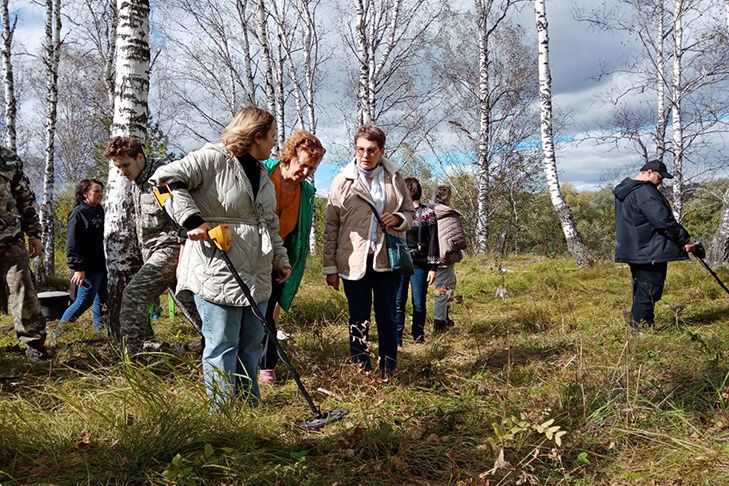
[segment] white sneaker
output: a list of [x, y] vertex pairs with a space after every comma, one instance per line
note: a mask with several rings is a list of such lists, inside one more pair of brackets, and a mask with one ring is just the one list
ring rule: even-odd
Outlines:
[[277, 332], [277, 340], [282, 341], [283, 341], [287, 340], [290, 336], [291, 335], [285, 332], [280, 329], [278, 329]]

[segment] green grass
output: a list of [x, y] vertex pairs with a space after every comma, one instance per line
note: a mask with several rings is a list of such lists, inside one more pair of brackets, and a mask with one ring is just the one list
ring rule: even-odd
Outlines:
[[[695, 262], [671, 264], [664, 298], [658, 306], [656, 332], [627, 333], [621, 312], [629, 306], [629, 273], [626, 267], [606, 263], [582, 270], [568, 260], [521, 256], [502, 262], [507, 272], [497, 273], [493, 258], [470, 258], [458, 266], [459, 287], [455, 311], [456, 328], [421, 345], [407, 344], [399, 355], [399, 373], [389, 385], [359, 373], [348, 363], [346, 299], [325, 287], [313, 261], [292, 312], [283, 316], [281, 326], [294, 336], [290, 349], [307, 384], [324, 409], [343, 407], [352, 411], [346, 419], [319, 432], [303, 432], [294, 423], [310, 414], [284, 368], [279, 369], [284, 385], [263, 388], [263, 404], [253, 409], [243, 404], [209, 415], [196, 357], [159, 354], [147, 365], [122, 360], [110, 342], [92, 338], [88, 318], [71, 326], [58, 344], [54, 362], [31, 366], [13, 347], [0, 350], [0, 484], [371, 484], [729, 484], [729, 298]], [[162, 319], [155, 328], [165, 341], [183, 342], [196, 336], [183, 321]], [[13, 346], [13, 336], [0, 336], [0, 347]], [[506, 298], [496, 296], [498, 286], [505, 286]]]

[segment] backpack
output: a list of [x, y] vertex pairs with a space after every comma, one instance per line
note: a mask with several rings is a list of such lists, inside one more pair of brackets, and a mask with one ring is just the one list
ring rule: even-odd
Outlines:
[[436, 204], [432, 206], [436, 214], [440, 252], [440, 259], [442, 264], [450, 265], [460, 261], [463, 257], [462, 251], [467, 248], [467, 243], [466, 236], [461, 219], [460, 213], [453, 208], [440, 204]]

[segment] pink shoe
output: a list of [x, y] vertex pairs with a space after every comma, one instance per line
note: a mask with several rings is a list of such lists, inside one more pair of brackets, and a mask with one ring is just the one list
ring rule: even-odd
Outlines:
[[259, 382], [263, 384], [275, 384], [276, 378], [275, 370], [271, 369], [261, 369], [258, 376]]

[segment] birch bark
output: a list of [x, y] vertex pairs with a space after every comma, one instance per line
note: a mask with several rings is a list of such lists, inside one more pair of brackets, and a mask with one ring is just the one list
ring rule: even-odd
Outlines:
[[682, 114], [683, 85], [682, 78], [683, 34], [684, 0], [674, 0], [674, 10], [673, 33], [674, 38], [673, 57], [672, 90], [671, 98], [672, 110], [672, 145], [674, 166], [673, 167], [673, 210], [676, 220], [680, 222], [683, 214], [684, 178], [683, 170], [684, 160], [684, 148]]
[[359, 76], [358, 95], [359, 109], [358, 118], [361, 125], [371, 122], [373, 118], [373, 114], [370, 108], [370, 53], [367, 42], [367, 8], [369, 5], [369, 0], [355, 0], [355, 19], [357, 59], [359, 64]]
[[[147, 130], [150, 51], [149, 46], [149, 0], [117, 0], [118, 18], [116, 42], [114, 116], [112, 126], [112, 135], [134, 136], [144, 140]], [[105, 226], [104, 231], [108, 278], [109, 327], [113, 336], [119, 337], [119, 312], [123, 290], [141, 264], [141, 255], [135, 229], [132, 193], [136, 189], [132, 183], [122, 176], [121, 172], [110, 162], [105, 205]]]
[[4, 118], [6, 130], [5, 131], [5, 143], [12, 152], [17, 152], [16, 131], [17, 105], [14, 84], [14, 78], [12, 60], [12, 47], [13, 37], [17, 23], [17, 15], [11, 24], [8, 4], [10, 0], [2, 0], [2, 4], [0, 4], [0, 14], [2, 17], [2, 53], [4, 68], [4, 76], [3, 80], [4, 88], [5, 109]]
[[491, 0], [475, 0], [478, 22], [479, 74], [478, 94], [479, 102], [479, 130], [477, 150], [477, 181], [478, 203], [477, 242], [477, 251], [482, 254], [488, 250], [489, 225], [490, 163], [490, 135], [491, 123], [489, 63], [489, 28], [488, 21], [490, 5], [485, 5]]
[[43, 248], [42, 267], [38, 276], [42, 283], [55, 274], [54, 241], [55, 232], [54, 215], [55, 149], [58, 97], [58, 72], [60, 59], [61, 41], [60, 33], [62, 28], [61, 5], [61, 0], [46, 0], [46, 20], [43, 62], [45, 66], [47, 75], [46, 114], [46, 140], [43, 194], [40, 219], [43, 230], [42, 238]]
[[565, 237], [568, 250], [574, 257], [579, 265], [586, 265], [591, 263], [592, 259], [577, 229], [570, 209], [562, 196], [558, 178], [553, 136], [552, 111], [552, 87], [551, 72], [549, 62], [549, 45], [548, 24], [546, 10], [546, 0], [535, 0], [536, 23], [538, 39], [539, 93], [541, 112], [541, 133], [544, 161], [544, 169], [551, 201], [561, 225]]
[[665, 150], [665, 134], [666, 130], [665, 119], [665, 62], [664, 47], [665, 25], [665, 13], [664, 0], [657, 0], [656, 17], [656, 81], [655, 79], [657, 96], [656, 115], [656, 133], [655, 137], [656, 151], [655, 159], [663, 161]]

